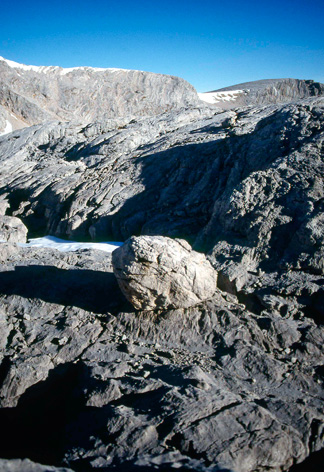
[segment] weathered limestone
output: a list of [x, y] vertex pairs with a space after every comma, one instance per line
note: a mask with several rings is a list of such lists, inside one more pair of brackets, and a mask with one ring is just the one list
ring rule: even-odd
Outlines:
[[162, 309], [187, 308], [213, 296], [216, 290], [217, 273], [203, 254], [193, 251], [187, 241], [157, 236], [144, 236], [140, 237], [132, 237], [122, 246], [113, 252], [112, 260], [115, 274], [121, 289], [126, 297], [137, 310], [151, 310]]
[[[141, 466], [153, 471], [158, 463], [164, 471], [179, 463], [185, 470], [214, 472], [215, 467], [236, 472], [283, 472], [323, 447], [323, 398], [324, 328], [302, 314], [301, 310], [284, 317], [280, 312], [280, 300], [273, 297], [272, 306], [258, 315], [250, 312], [233, 297], [219, 291], [210, 299], [186, 309], [166, 310], [162, 313], [133, 311], [123, 300], [111, 268], [111, 255], [98, 251], [63, 253], [52, 249], [17, 248], [0, 265], [0, 354], [2, 381], [0, 387], [0, 421], [5, 434], [0, 443], [0, 457], [5, 457], [9, 450], [18, 457], [28, 454], [35, 462], [63, 467], [105, 470], [117, 464], [127, 470]], [[40, 466], [18, 461], [3, 461], [0, 465], [14, 471], [25, 472], [29, 466], [41, 471]], [[60, 441], [62, 448], [52, 447]]]

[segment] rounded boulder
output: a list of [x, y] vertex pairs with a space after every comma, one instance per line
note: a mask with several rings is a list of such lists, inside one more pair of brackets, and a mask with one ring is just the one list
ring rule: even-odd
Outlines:
[[203, 254], [192, 250], [191, 246], [183, 240], [159, 236], [141, 236], [129, 238], [124, 245], [114, 251], [112, 255], [113, 269], [119, 285], [123, 293], [137, 310], [149, 310], [187, 308], [212, 297], [216, 290], [217, 278], [217, 273]]

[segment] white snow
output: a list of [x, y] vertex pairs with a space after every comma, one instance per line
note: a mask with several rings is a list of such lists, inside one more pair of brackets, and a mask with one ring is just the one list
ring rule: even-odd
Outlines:
[[57, 67], [48, 66], [50, 67], [44, 66], [36, 66], [20, 64], [16, 62], [9, 60], [6, 59], [0, 56], [0, 60], [5, 62], [12, 68], [25, 70], [30, 71], [30, 70], [38, 72], [47, 72], [49, 68], [50, 69], [54, 69]]
[[12, 132], [13, 128], [11, 123], [7, 120], [6, 121], [6, 125], [4, 129], [0, 134], [0, 136]]
[[216, 92], [198, 93], [199, 98], [204, 101], [212, 104], [224, 102], [229, 101], [235, 101], [238, 97], [239, 95], [244, 94], [247, 92], [244, 90], [234, 90], [230, 91]]
[[119, 247], [124, 243], [120, 242], [114, 242], [92, 243], [84, 243], [78, 242], [68, 241], [51, 236], [44, 237], [31, 239], [26, 243], [21, 243], [17, 244], [21, 247], [25, 247], [46, 248], [56, 249], [62, 252], [76, 251], [80, 249], [95, 249], [104, 251], [110, 253]]
[[4, 58], [0, 55], [0, 61], [6, 62], [8, 66], [15, 69], [19, 69], [27, 71], [32, 71], [42, 73], [57, 72], [61, 75], [65, 75], [75, 70], [86, 70], [98, 72], [103, 71], [117, 72], [118, 71], [129, 71], [128, 69], [112, 68], [97, 68], [84, 66], [68, 68], [64, 68], [57, 66], [40, 66], [26, 65], [15, 62]]
[[129, 69], [113, 68], [97, 68], [85, 66], [79, 66], [81, 67], [65, 68], [58, 68], [60, 69], [59, 73], [61, 74], [59, 75], [65, 75], [75, 70], [93, 71], [97, 72], [104, 71], [114, 72], [125, 71], [130, 71]]

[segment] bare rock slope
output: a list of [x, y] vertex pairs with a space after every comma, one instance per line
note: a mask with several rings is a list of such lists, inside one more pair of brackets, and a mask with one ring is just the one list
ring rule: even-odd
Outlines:
[[[323, 166], [322, 159], [324, 98], [313, 98], [283, 106], [275, 105], [245, 110], [223, 112], [200, 108], [163, 114], [155, 118], [145, 118], [130, 122], [111, 121], [84, 126], [52, 123], [29, 128], [0, 138], [2, 172], [0, 178], [3, 209], [8, 215], [21, 217], [32, 235], [52, 234], [60, 237], [124, 240], [133, 235], [158, 234], [187, 239], [196, 248], [213, 253], [218, 265], [225, 269], [246, 261], [245, 268], [252, 271], [285, 267], [322, 275], [322, 230]], [[232, 250], [232, 255], [226, 262], [224, 255]]]

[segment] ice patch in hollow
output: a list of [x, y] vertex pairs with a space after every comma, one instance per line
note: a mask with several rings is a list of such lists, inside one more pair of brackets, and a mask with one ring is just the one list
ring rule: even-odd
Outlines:
[[124, 244], [121, 242], [113, 242], [91, 243], [84, 243], [80, 242], [68, 241], [58, 238], [51, 236], [47, 236], [45, 237], [31, 239], [26, 243], [19, 243], [18, 246], [22, 247], [45, 248], [55, 249], [63, 252], [76, 251], [82, 249], [95, 249], [110, 253]]
[[7, 120], [6, 121], [6, 125], [4, 129], [0, 134], [0, 136], [4, 135], [8, 133], [12, 132], [13, 128], [11, 123]]
[[224, 102], [229, 101], [235, 101], [239, 96], [240, 95], [247, 93], [247, 91], [245, 90], [234, 90], [230, 91], [216, 92], [198, 93], [199, 98], [204, 101], [212, 104]]

